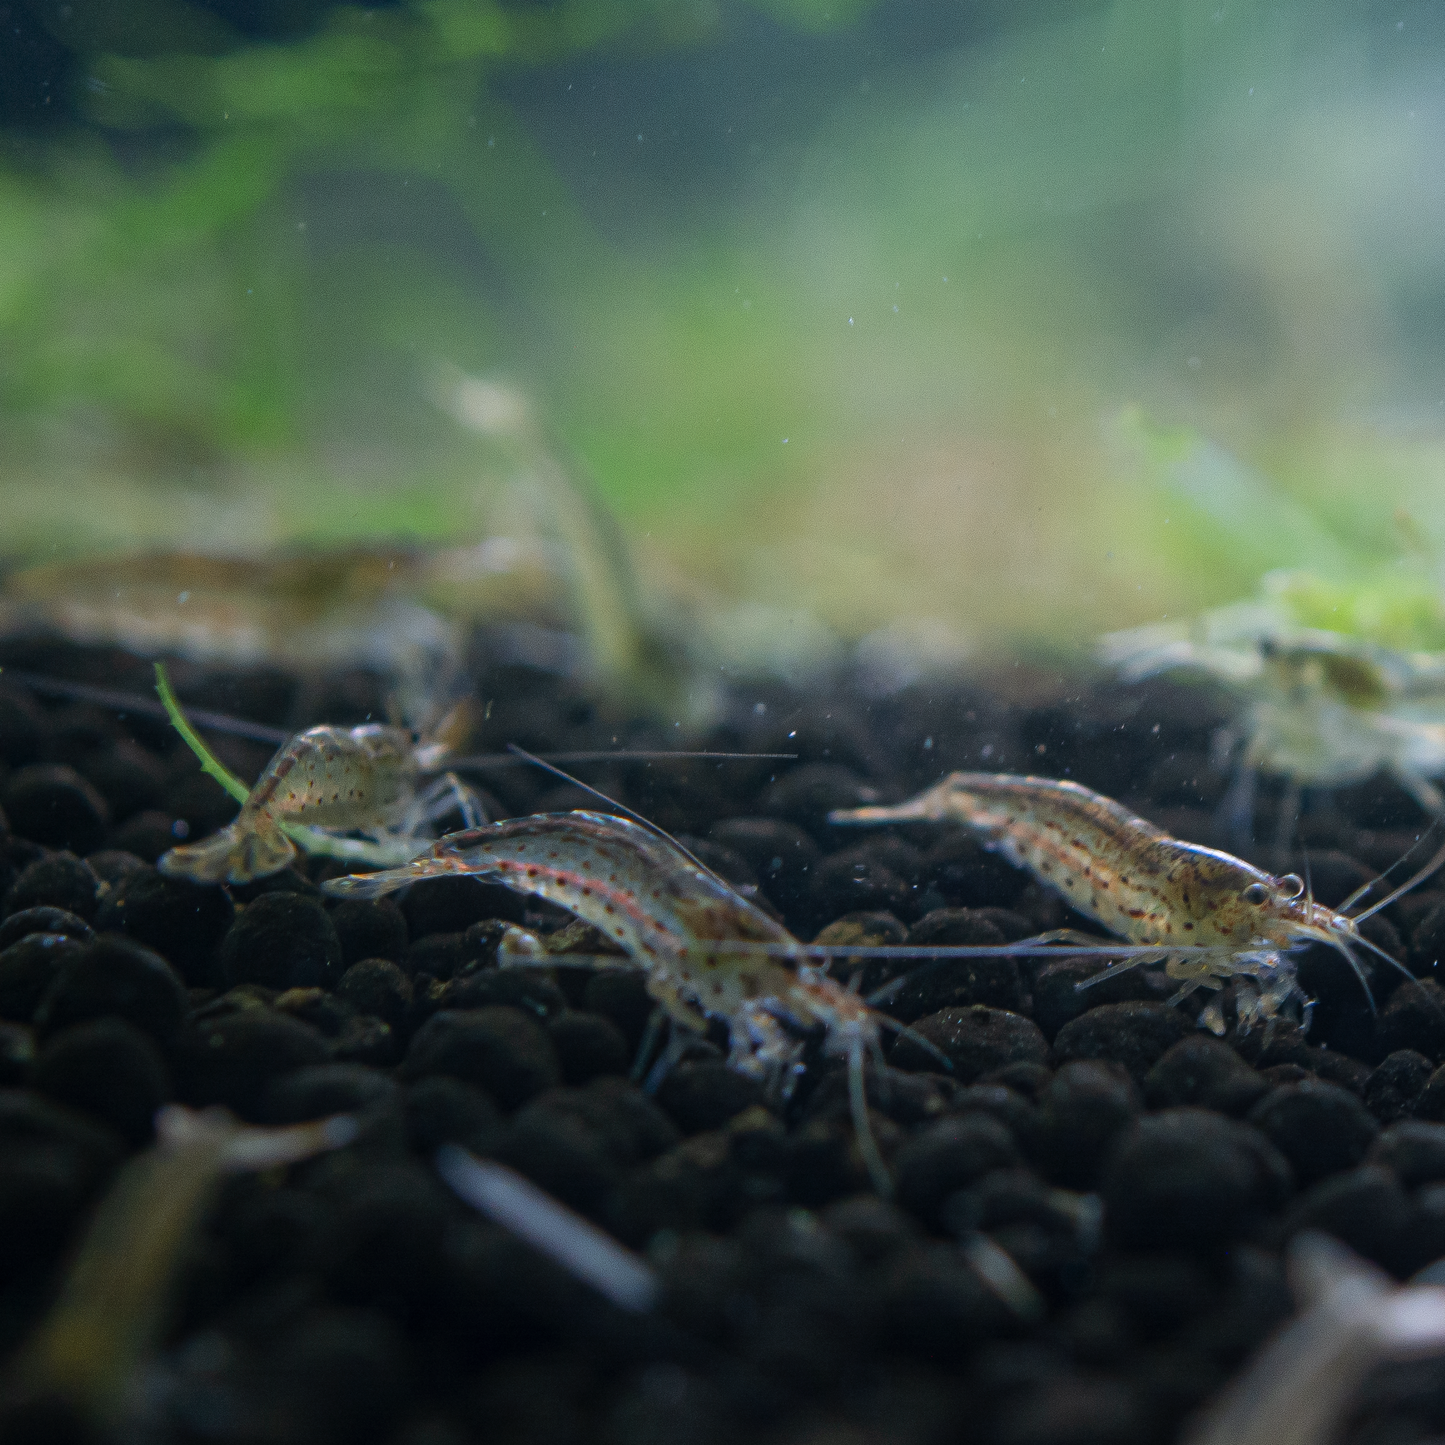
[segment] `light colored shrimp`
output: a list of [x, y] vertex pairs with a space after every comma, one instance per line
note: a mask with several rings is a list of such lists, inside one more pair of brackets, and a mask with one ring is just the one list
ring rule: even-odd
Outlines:
[[94, 1213], [53, 1306], [0, 1376], [0, 1398], [26, 1400], [58, 1395], [106, 1438], [126, 1438], [127, 1412], [135, 1406], [138, 1376], [168, 1322], [197, 1233], [227, 1175], [279, 1168], [352, 1142], [358, 1130], [354, 1119], [344, 1115], [274, 1129], [243, 1125], [221, 1108], [197, 1112], [169, 1105], [156, 1115], [156, 1143], [124, 1165]]
[[[1357, 948], [1371, 951], [1404, 973], [1404, 967], [1359, 933], [1358, 922], [1399, 896], [1400, 889], [1355, 918], [1308, 898], [1298, 876], [1275, 877], [1223, 851], [1179, 841], [1113, 801], [1073, 782], [999, 774], [954, 773], [906, 803], [832, 812], [831, 823], [878, 824], [908, 821], [959, 821], [981, 835], [985, 844], [1060, 893], [1073, 907], [1134, 946], [1160, 945], [1157, 954], [1140, 953], [1106, 971], [1101, 978], [1143, 963], [1164, 961], [1168, 975], [1183, 985], [1172, 1001], [1178, 1002], [1200, 987], [1218, 988], [1233, 977], [1247, 980], [1240, 1003], [1240, 1026], [1277, 1017], [1285, 1006], [1301, 998], [1288, 952], [1299, 944], [1318, 941], [1341, 952], [1364, 984]], [[1034, 941], [1076, 941], [1085, 937], [1065, 930]], [[1412, 887], [1445, 859], [1444, 850], [1404, 888]], [[1211, 1008], [1204, 1022], [1222, 1033], [1222, 1012]]]
[[[345, 728], [323, 725], [301, 732], [283, 745], [249, 791], [223, 768], [187, 724], [161, 667], [157, 665], [158, 689], [172, 721], [208, 771], [243, 804], [235, 820], [207, 839], [169, 850], [157, 863], [162, 873], [203, 883], [244, 883], [286, 868], [300, 848], [382, 866], [401, 862], [428, 846], [431, 840], [417, 835], [431, 822], [456, 807], [470, 825], [481, 817], [473, 793], [449, 772], [418, 791], [419, 775], [435, 769], [451, 750], [446, 739], [420, 744], [409, 730], [377, 723]], [[465, 726], [465, 710], [455, 710], [442, 723], [438, 737], [447, 738]], [[364, 832], [367, 840], [334, 836], [341, 832]]]
[[[1237, 719], [1221, 734], [1218, 752], [1227, 755], [1243, 740], [1239, 778], [1227, 804], [1236, 831], [1247, 832], [1250, 781], [1257, 771], [1285, 778], [1292, 788], [1346, 786], [1383, 772], [1393, 777], [1431, 817], [1445, 816], [1445, 797], [1431, 780], [1445, 776], [1445, 652], [1405, 650], [1376, 639], [1302, 624], [1301, 614], [1313, 616], [1322, 609], [1317, 593], [1326, 586], [1304, 573], [1274, 573], [1265, 578], [1262, 598], [1221, 608], [1188, 622], [1149, 625], [1107, 635], [1099, 643], [1100, 656], [1131, 681], [1167, 672], [1192, 672], [1220, 682], [1240, 700]], [[1292, 806], [1285, 821], [1286, 830], [1294, 824]]]
[[730, 1064], [786, 1093], [796, 1072], [802, 1047], [785, 1026], [823, 1029], [826, 1053], [847, 1061], [850, 1099], [860, 1151], [878, 1192], [889, 1192], [889, 1176], [868, 1125], [863, 1074], [865, 1052], [879, 1057], [880, 1016], [810, 960], [808, 948], [662, 834], [622, 818], [585, 811], [524, 816], [449, 835], [406, 864], [389, 871], [328, 881], [324, 890], [337, 896], [375, 898], [421, 879], [456, 874], [489, 878], [515, 890], [550, 900], [597, 928], [646, 971], [648, 991], [676, 1022], [697, 1033], [706, 1029], [709, 1016], [725, 1020], [730, 1034]]

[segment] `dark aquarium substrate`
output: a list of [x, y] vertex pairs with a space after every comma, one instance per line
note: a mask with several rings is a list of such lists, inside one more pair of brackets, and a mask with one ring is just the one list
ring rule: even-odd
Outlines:
[[[162, 718], [32, 692], [16, 669], [152, 696], [150, 664], [119, 652], [7, 643], [0, 688], [0, 1352], [12, 1358], [51, 1308], [91, 1215], [165, 1102], [224, 1107], [249, 1123], [278, 1125], [349, 1112], [361, 1123], [355, 1143], [303, 1163], [229, 1179], [182, 1263], [121, 1439], [230, 1445], [854, 1445], [1149, 1445], [1174, 1440], [1291, 1310], [1281, 1252], [1299, 1230], [1325, 1230], [1402, 1280], [1445, 1253], [1445, 886], [1430, 881], [1367, 924], [1368, 936], [1412, 973], [1369, 967], [1373, 1008], [1344, 960], [1318, 947], [1299, 960], [1311, 1024], [1214, 1036], [1195, 1022], [1208, 994], [1171, 1007], [1175, 983], [1147, 967], [1081, 992], [1099, 959], [974, 959], [927, 965], [883, 1007], [948, 1056], [951, 1071], [913, 1037], [886, 1035], [890, 1072], [867, 1080], [876, 1136], [897, 1185], [892, 1203], [874, 1195], [853, 1133], [843, 1067], [811, 1040], [806, 1072], [786, 1103], [727, 1067], [724, 1034], [698, 1040], [650, 1095], [630, 1078], [652, 1006], [634, 969], [498, 968], [500, 922], [552, 933], [569, 925], [563, 913], [473, 879], [436, 880], [378, 902], [328, 900], [317, 885], [344, 869], [314, 858], [245, 888], [196, 887], [156, 871], [163, 850], [212, 831], [235, 811]], [[1086, 921], [953, 825], [833, 828], [829, 810], [904, 798], [955, 768], [1068, 777], [1118, 799], [1181, 839], [1232, 847], [1217, 818], [1229, 779], [1210, 764], [1221, 713], [1205, 692], [1009, 671], [870, 697], [841, 680], [824, 693], [741, 687], [709, 730], [636, 720], [551, 675], [491, 668], [477, 682], [488, 712], [476, 750], [701, 748], [793, 752], [797, 761], [579, 764], [578, 774], [668, 830], [807, 941], [991, 945]], [[655, 1308], [628, 1312], [462, 1203], [433, 1168], [447, 1142], [507, 1164], [644, 1258], [661, 1284]], [[1424, 821], [1404, 793], [1382, 781], [1311, 799], [1283, 854], [1273, 848], [1279, 797], [1263, 787], [1246, 856], [1276, 873], [1307, 871], [1317, 898], [1335, 904], [1414, 846]], [[210, 670], [172, 664], [183, 701], [288, 730], [386, 715], [377, 678]], [[1445, 1432], [1445, 1380], [1436, 1364], [1377, 1373], [1343, 1439], [1408, 1443]], [[599, 805], [583, 791], [523, 765], [471, 772], [495, 817]], [[94, 1439], [98, 1428], [66, 1404], [8, 1395], [6, 1442]], [[270, 748], [212, 736], [231, 770], [254, 779]], [[983, 1240], [1013, 1260], [1027, 1287], [1000, 1287]], [[866, 993], [904, 966], [861, 964]]]

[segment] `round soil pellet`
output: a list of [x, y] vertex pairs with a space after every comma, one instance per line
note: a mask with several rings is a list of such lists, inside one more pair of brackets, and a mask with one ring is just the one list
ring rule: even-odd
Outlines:
[[79, 952], [66, 962], [50, 985], [37, 1010], [35, 1020], [43, 1037], [75, 1024], [108, 1016], [124, 1019], [163, 1044], [173, 1037], [186, 1015], [189, 1002], [182, 981], [160, 955], [128, 939], [109, 934], [81, 946]]
[[148, 1035], [117, 1018], [107, 1017], [62, 1030], [49, 1039], [36, 1058], [31, 1085], [56, 1101], [91, 1114], [138, 1147], [153, 1137], [153, 1118], [170, 1093], [169, 1074], [158, 1048]]
[[1045, 1063], [1049, 1055], [1048, 1044], [1034, 1022], [1021, 1015], [979, 1005], [967, 1008], [950, 1008], [916, 1021], [911, 1029], [943, 1056], [943, 1060], [909, 1035], [900, 1036], [889, 1059], [892, 1066], [910, 1071], [947, 1072], [960, 1083], [969, 1084], [980, 1075], [1013, 1063]]
[[0, 790], [0, 798], [14, 833], [49, 848], [62, 849], [81, 855], [100, 849], [105, 841], [110, 822], [109, 808], [95, 788], [71, 767], [63, 765], [31, 764], [18, 769]]
[[1238, 1237], [1285, 1202], [1293, 1186], [1289, 1164], [1256, 1129], [1203, 1109], [1170, 1109], [1137, 1121], [1115, 1144], [1103, 1174], [1102, 1190], [1108, 1236], [1120, 1246], [1131, 1248], [1206, 1248]]
[[1306, 1187], [1329, 1175], [1360, 1164], [1380, 1130], [1378, 1124], [1357, 1096], [1335, 1085], [1309, 1080], [1275, 1089], [1249, 1112], [1248, 1121], [1265, 1135], [1291, 1164], [1300, 1187]]
[[81, 941], [62, 934], [39, 933], [27, 935], [0, 952], [0, 1018], [27, 1023], [32, 1020], [42, 999], [65, 965], [79, 956], [84, 946]]
[[100, 882], [88, 863], [68, 851], [51, 854], [30, 864], [22, 870], [4, 899], [7, 916], [27, 911], [38, 907], [51, 907], [68, 912], [85, 920], [92, 920], [96, 915]]
[[1021, 1162], [1017, 1145], [1009, 1131], [995, 1119], [975, 1113], [961, 1118], [941, 1120], [904, 1143], [893, 1163], [899, 1203], [928, 1223], [936, 1223], [938, 1212], [951, 1195], [995, 1169], [1010, 1168]]
[[235, 909], [223, 888], [197, 885], [183, 879], [169, 878], [149, 866], [132, 871], [123, 878], [102, 902], [96, 916], [96, 928], [123, 933], [163, 955], [192, 987], [216, 986], [222, 982], [222, 972], [215, 959], [216, 949], [234, 923]]
[[482, 1088], [505, 1108], [515, 1108], [544, 1089], [560, 1083], [561, 1073], [554, 1047], [540, 1024], [527, 1014], [510, 1007], [496, 1006], [475, 1010], [443, 1010], [427, 1020], [413, 1037], [403, 1067], [403, 1077], [413, 1081], [431, 1074], [446, 1074]]
[[632, 1053], [622, 1032], [609, 1020], [599, 1015], [581, 1011], [563, 1010], [546, 1020], [546, 1028], [558, 1057], [565, 1084], [579, 1085], [599, 1076], [626, 1074], [632, 1060]]
[[399, 1027], [405, 1018], [413, 996], [412, 981], [396, 963], [381, 957], [363, 959], [347, 968], [337, 985], [336, 996], [360, 1013], [380, 1018], [394, 1028]]
[[94, 931], [86, 921], [75, 914], [59, 907], [40, 905], [9, 914], [0, 925], [0, 953], [30, 934], [48, 934], [65, 936], [81, 942], [88, 942], [94, 935]]
[[218, 958], [222, 976], [228, 985], [259, 984], [280, 990], [298, 987], [332, 986], [341, 975], [341, 946], [325, 907], [313, 899], [288, 892], [263, 894], [247, 905], [221, 941]]
[[1144, 1098], [1152, 1110], [1195, 1105], [1233, 1116], [1242, 1116], [1269, 1090], [1269, 1084], [1228, 1045], [1205, 1034], [1194, 1034], [1173, 1045], [1155, 1062], [1143, 1080]]
[[411, 1148], [428, 1160], [443, 1143], [455, 1143], [478, 1154], [491, 1153], [503, 1127], [503, 1116], [491, 1098], [479, 1088], [447, 1075], [437, 1074], [419, 1078], [405, 1088], [404, 1107], [408, 1141]]
[[328, 1049], [320, 1033], [303, 1023], [264, 1007], [192, 1023], [178, 1038], [172, 1050], [179, 1096], [195, 1108], [221, 1103], [243, 1117], [259, 1121], [264, 1119], [266, 1087], [274, 1078], [327, 1062]]
[[1193, 1032], [1193, 1023], [1176, 1009], [1161, 1003], [1133, 1001], [1096, 1006], [1063, 1026], [1054, 1040], [1053, 1053], [1058, 1062], [1107, 1059], [1119, 1062], [1141, 1083], [1155, 1063], [1174, 1045]]
[[345, 899], [331, 909], [331, 919], [341, 946], [343, 965], [348, 968], [365, 959], [383, 959], [399, 965], [405, 959], [409, 940], [406, 917], [391, 897], [377, 899]]
[[720, 1128], [739, 1113], [764, 1102], [764, 1094], [760, 1085], [720, 1061], [682, 1062], [672, 1069], [662, 1083], [657, 1095], [658, 1103], [685, 1134], [695, 1134]]
[[1434, 1066], [1430, 1058], [1411, 1050], [1399, 1050], [1388, 1055], [1372, 1073], [1365, 1086], [1363, 1097], [1366, 1106], [1381, 1124], [1389, 1124], [1413, 1112], [1430, 1079]]

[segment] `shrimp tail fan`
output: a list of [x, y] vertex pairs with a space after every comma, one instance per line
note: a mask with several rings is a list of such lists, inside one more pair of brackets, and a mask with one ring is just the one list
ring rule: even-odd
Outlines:
[[286, 867], [296, 855], [295, 844], [278, 828], [258, 828], [238, 820], [198, 843], [185, 845], [170, 850], [159, 860], [158, 867], [162, 873], [200, 883], [243, 883], [275, 873]]

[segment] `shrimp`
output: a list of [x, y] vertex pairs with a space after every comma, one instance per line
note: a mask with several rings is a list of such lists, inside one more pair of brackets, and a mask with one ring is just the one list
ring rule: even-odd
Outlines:
[[105, 1439], [124, 1437], [140, 1371], [158, 1344], [176, 1304], [198, 1231], [228, 1175], [279, 1168], [349, 1144], [358, 1134], [357, 1120], [346, 1114], [278, 1128], [252, 1127], [217, 1108], [197, 1112], [172, 1104], [156, 1114], [156, 1142], [124, 1166], [97, 1207], [49, 1313], [12, 1358], [0, 1380], [0, 1398], [13, 1402], [60, 1397]]
[[849, 1078], [849, 1098], [861, 1155], [879, 1194], [890, 1193], [890, 1178], [868, 1123], [863, 1073], [865, 1054], [880, 1060], [879, 1026], [893, 1025], [810, 960], [808, 947], [664, 835], [624, 818], [585, 811], [520, 817], [449, 835], [406, 864], [384, 872], [330, 880], [323, 886], [332, 896], [375, 898], [422, 879], [455, 874], [488, 878], [559, 905], [598, 929], [646, 971], [648, 992], [676, 1023], [701, 1033], [713, 1017], [727, 1022], [732, 1066], [786, 1094], [799, 1072], [802, 1047], [786, 1027], [823, 1029], [825, 1054], [846, 1060]]
[[[434, 770], [451, 750], [451, 739], [467, 725], [466, 707], [455, 709], [440, 724], [436, 740], [419, 744], [410, 730], [378, 723], [346, 728], [324, 725], [301, 732], [282, 746], [249, 792], [211, 755], [183, 717], [162, 666], [157, 664], [158, 689], [173, 723], [201, 760], [202, 766], [243, 804], [233, 822], [199, 843], [171, 848], [157, 863], [163, 873], [201, 883], [244, 883], [286, 868], [300, 848], [384, 866], [401, 862], [428, 846], [430, 839], [417, 836], [422, 829], [456, 807], [470, 827], [483, 816], [474, 793], [449, 772], [418, 791], [419, 774]], [[334, 836], [344, 830], [370, 835], [363, 840]]]
[[1277, 573], [1265, 578], [1264, 598], [1217, 609], [1189, 623], [1150, 625], [1107, 635], [1099, 643], [1100, 656], [1130, 681], [1172, 671], [1192, 671], [1215, 679], [1235, 694], [1241, 704], [1237, 720], [1221, 732], [1215, 752], [1225, 758], [1243, 741], [1239, 771], [1225, 807], [1234, 832], [1247, 836], [1253, 777], [1258, 771], [1286, 778], [1291, 792], [1281, 823], [1281, 845], [1293, 825], [1301, 788], [1346, 786], [1382, 772], [1394, 778], [1430, 818], [1445, 817], [1445, 796], [1431, 780], [1445, 776], [1445, 652], [1409, 651], [1373, 639], [1301, 624], [1299, 616], [1320, 610], [1316, 594], [1325, 586], [1306, 574]]
[[[1102, 979], [1143, 963], [1164, 961], [1167, 975], [1183, 985], [1170, 1001], [1177, 1004], [1200, 987], [1217, 989], [1233, 977], [1249, 981], [1238, 1004], [1242, 1029], [1261, 1019], [1270, 1024], [1300, 994], [1289, 952], [1301, 944], [1319, 941], [1342, 954], [1370, 995], [1357, 949], [1368, 950], [1409, 976], [1403, 966], [1359, 933], [1359, 922], [1390, 903], [1445, 862], [1445, 849], [1400, 889], [1353, 918], [1344, 912], [1364, 890], [1336, 910], [1314, 901], [1297, 875], [1275, 877], [1223, 851], [1177, 840], [1114, 801], [1072, 782], [999, 774], [954, 773], [904, 804], [833, 811], [831, 823], [864, 825], [909, 821], [960, 821], [983, 836], [985, 844], [1060, 893], [1075, 909], [1142, 950], [1098, 976]], [[1087, 936], [1063, 929], [1033, 942], [1079, 942]], [[1211, 1005], [1203, 1021], [1217, 1033], [1224, 1032], [1222, 1011]]]

